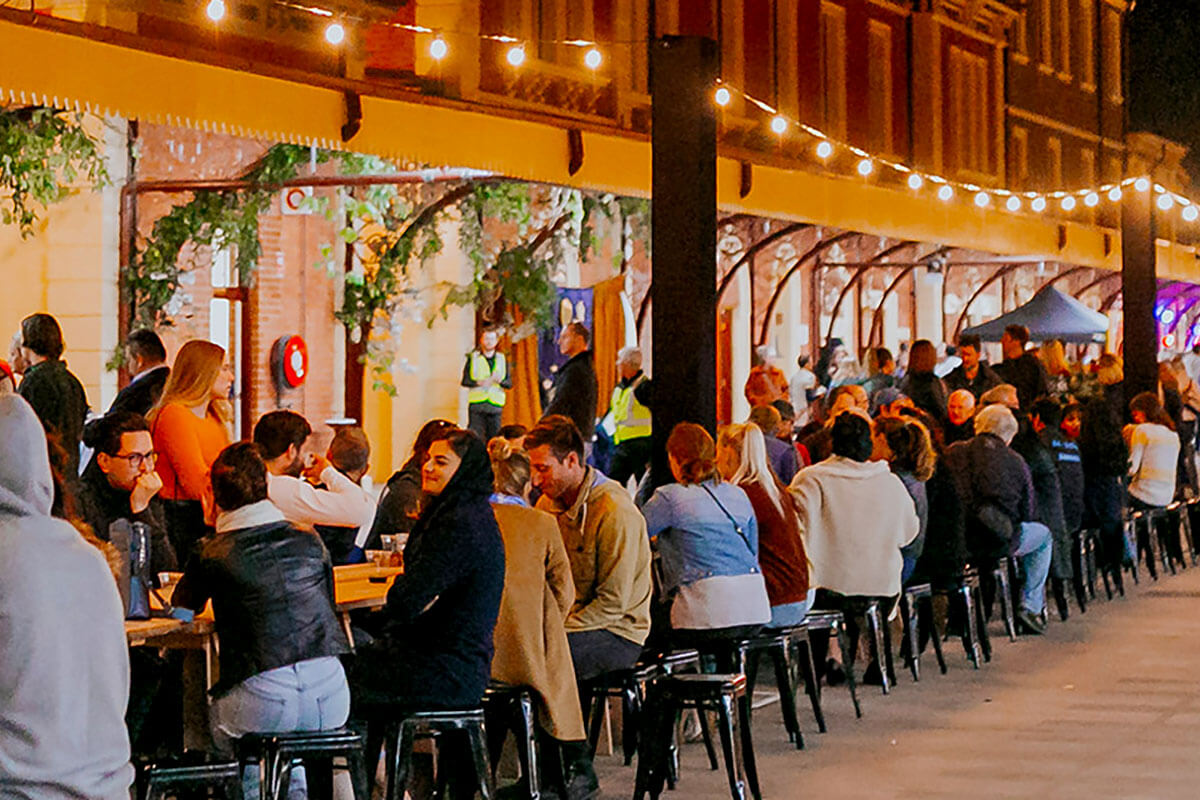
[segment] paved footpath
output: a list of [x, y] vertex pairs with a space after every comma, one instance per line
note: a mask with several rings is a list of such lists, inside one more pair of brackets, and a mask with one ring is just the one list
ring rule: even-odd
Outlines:
[[[1074, 612], [1066, 624], [1053, 619], [1047, 635], [1009, 642], [998, 624], [992, 624], [993, 661], [974, 672], [956, 643], [947, 643], [948, 675], [939, 675], [931, 648], [922, 660], [922, 681], [916, 685], [904, 671], [898, 687], [884, 698], [877, 687], [860, 688], [864, 717], [855, 721], [845, 687], [824, 691], [829, 733], [818, 734], [803, 693], [799, 707], [807, 748], [800, 752], [788, 746], [776, 704], [755, 711], [754, 735], [764, 798], [973, 798], [1200, 798], [1200, 569], [1193, 568], [1153, 583], [1143, 573], [1141, 587], [1129, 586], [1125, 599], [1099, 600], [1082, 616]], [[683, 749], [682, 779], [676, 791], [663, 796], [700, 800], [730, 797], [723, 771], [709, 772], [701, 744], [688, 744]], [[605, 800], [631, 798], [635, 768], [622, 766], [619, 758], [601, 755], [596, 761]]]

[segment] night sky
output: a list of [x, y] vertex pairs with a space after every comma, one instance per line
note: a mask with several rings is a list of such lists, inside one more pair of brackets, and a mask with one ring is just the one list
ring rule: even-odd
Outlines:
[[1147, 130], [1187, 145], [1192, 149], [1185, 163], [1193, 178], [1194, 185], [1200, 185], [1200, 0], [1138, 0], [1127, 18], [1129, 57], [1129, 130], [1133, 132]]

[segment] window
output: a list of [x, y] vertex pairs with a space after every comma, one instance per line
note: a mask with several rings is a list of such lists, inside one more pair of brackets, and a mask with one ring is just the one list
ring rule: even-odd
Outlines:
[[1123, 92], [1121, 66], [1122, 61], [1120, 19], [1119, 13], [1105, 6], [1103, 18], [1103, 66], [1104, 88], [1110, 102], [1118, 104], [1123, 103]]
[[820, 14], [821, 78], [824, 132], [833, 137], [844, 138], [846, 127], [846, 62], [845, 9], [833, 3], [822, 3]]
[[1017, 61], [1025, 62], [1029, 61], [1029, 36], [1028, 11], [1024, 11], [1017, 16], [1015, 23], [1010, 27], [1009, 42], [1012, 54]]
[[1071, 19], [1071, 0], [1056, 0], [1055, 4], [1057, 13], [1055, 16], [1053, 37], [1055, 48], [1056, 68], [1060, 77], [1069, 78], [1071, 69], [1071, 32], [1072, 28]]
[[868, 136], [870, 148], [875, 152], [885, 154], [894, 154], [893, 121], [892, 48], [893, 30], [891, 25], [872, 19], [869, 23], [869, 52], [868, 77], [869, 85]]
[[950, 55], [951, 71], [951, 120], [958, 169], [979, 175], [990, 174], [990, 152], [988, 131], [990, 99], [987, 58], [957, 47], [951, 47]]
[[234, 414], [233, 430], [248, 434], [242, 400], [244, 393], [244, 372], [248, 367], [242, 360], [242, 344], [248, 333], [243, 326], [250, 321], [243, 313], [249, 290], [238, 286], [238, 273], [233, 263], [231, 250], [226, 248], [213, 252], [210, 274], [213, 293], [210, 302], [209, 325], [209, 340], [225, 349], [227, 362], [233, 367], [234, 381], [231, 400]]
[[1009, 184], [1011, 189], [1018, 191], [1025, 191], [1028, 185], [1029, 170], [1028, 159], [1028, 131], [1024, 128], [1013, 126], [1009, 143]]
[[1079, 22], [1075, 29], [1077, 38], [1076, 55], [1076, 63], [1078, 67], [1078, 75], [1081, 88], [1087, 91], [1095, 91], [1096, 85], [1095, 62], [1095, 26], [1096, 0], [1075, 0], [1077, 4], [1077, 15]]
[[1047, 167], [1046, 174], [1047, 190], [1058, 190], [1062, 188], [1063, 181], [1062, 158], [1062, 143], [1058, 137], [1049, 137], [1047, 143]]
[[1054, 26], [1054, 18], [1052, 6], [1052, 0], [1035, 0], [1035, 4], [1039, 57], [1040, 62], [1047, 67], [1053, 68], [1053, 54], [1052, 33]]

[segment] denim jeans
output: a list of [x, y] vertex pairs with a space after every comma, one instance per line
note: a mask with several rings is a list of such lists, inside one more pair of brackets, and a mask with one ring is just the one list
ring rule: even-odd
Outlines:
[[[210, 709], [212, 735], [218, 751], [231, 755], [234, 740], [250, 733], [305, 731], [335, 729], [345, 724], [349, 714], [350, 692], [341, 663], [336, 657], [329, 656], [305, 661], [259, 673], [241, 682], [226, 694], [212, 702]], [[302, 800], [307, 796], [305, 777], [302, 768], [292, 772], [288, 795], [289, 800]], [[257, 768], [247, 768], [243, 784], [243, 797], [253, 798], [259, 795], [259, 777]]]
[[1033, 615], [1041, 614], [1045, 607], [1045, 586], [1052, 561], [1052, 534], [1046, 526], [1037, 522], [1023, 522], [1020, 526], [1018, 546], [1013, 555], [1020, 560], [1025, 574], [1025, 579], [1022, 591], [1022, 609]]

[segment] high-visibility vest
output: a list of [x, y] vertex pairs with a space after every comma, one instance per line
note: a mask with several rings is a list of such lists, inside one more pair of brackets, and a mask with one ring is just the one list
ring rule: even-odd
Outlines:
[[490, 367], [487, 358], [478, 351], [473, 351], [470, 357], [470, 376], [473, 381], [480, 383], [490, 377], [496, 379], [496, 384], [489, 387], [476, 386], [469, 389], [468, 400], [469, 404], [485, 403], [498, 407], [504, 407], [506, 400], [506, 391], [500, 384], [507, 376], [507, 367], [504, 355], [497, 351], [494, 357], [494, 367]]
[[651, 422], [652, 418], [650, 410], [635, 398], [635, 390], [647, 377], [643, 375], [627, 387], [618, 386], [614, 389], [611, 401], [612, 414], [615, 425], [614, 443], [619, 444], [627, 440], [650, 436], [652, 432]]

